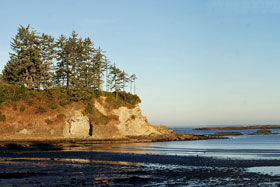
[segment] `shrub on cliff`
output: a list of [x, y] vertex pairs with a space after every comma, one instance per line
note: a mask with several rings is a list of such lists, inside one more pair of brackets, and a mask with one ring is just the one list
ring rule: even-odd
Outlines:
[[85, 112], [89, 114], [93, 114], [93, 107], [92, 103], [88, 103], [85, 109]]
[[37, 113], [41, 114], [46, 112], [48, 111], [44, 108], [45, 107], [39, 106], [36, 112]]
[[23, 104], [20, 108], [20, 112], [24, 112], [25, 110], [25, 106]]
[[108, 123], [111, 119], [109, 116], [101, 115], [100, 117], [96, 118], [94, 119], [96, 120], [94, 120], [96, 124], [103, 124], [104, 125]]
[[[0, 80], [0, 107], [4, 107], [6, 104], [4, 103], [9, 103], [9, 106], [12, 106], [14, 110], [18, 110], [17, 105], [17, 101], [23, 100], [28, 106], [38, 107], [37, 103], [47, 103], [49, 108], [55, 110], [59, 105], [65, 107], [73, 102], [78, 102], [83, 104], [93, 102], [93, 100], [98, 99], [102, 96], [106, 96], [106, 103], [110, 109], [118, 108], [124, 106], [129, 108], [133, 108], [137, 103], [141, 102], [138, 96], [128, 93], [119, 91], [118, 94], [114, 92], [108, 92], [95, 90], [92, 88], [69, 89], [68, 91], [65, 87], [60, 87], [47, 89], [43, 90], [29, 90], [24, 87], [20, 87], [16, 85], [9, 84], [5, 82]], [[87, 113], [91, 114], [92, 112], [89, 105], [86, 106], [88, 107], [86, 110]], [[37, 109], [37, 113], [42, 113], [41, 109]]]
[[0, 104], [1, 104], [7, 101], [16, 101], [20, 100], [21, 97], [25, 96], [25, 93], [24, 88], [19, 87], [15, 85], [12, 85], [7, 83], [2, 80], [0, 80]]
[[13, 106], [13, 110], [16, 111], [17, 111], [17, 104], [14, 104]]
[[110, 106], [114, 108], [118, 108], [122, 106], [129, 107], [127, 108], [131, 108], [135, 107], [136, 104], [141, 103], [141, 102], [140, 98], [136, 95], [130, 94], [132, 93], [120, 92], [119, 91], [118, 96], [116, 99], [116, 93], [106, 92], [104, 92], [104, 96], [106, 96], [106, 101]]
[[0, 122], [2, 122], [6, 121], [6, 116], [0, 112]]
[[63, 99], [59, 101], [59, 104], [63, 107], [64, 107], [72, 102], [66, 99]]
[[141, 102], [140, 98], [136, 95], [130, 94], [132, 93], [120, 92], [119, 95], [121, 99], [122, 99], [124, 103], [127, 103], [127, 105], [134, 106], [139, 103], [141, 103]]
[[25, 102], [29, 105], [27, 106], [32, 106], [33, 105], [33, 101], [29, 99], [28, 98]]
[[13, 91], [13, 94], [10, 96], [12, 101], [19, 101], [21, 99], [26, 97], [26, 88], [23, 86], [20, 87], [16, 86], [12, 86], [12, 89], [14, 90], [10, 90], [10, 92]]
[[49, 120], [51, 119], [46, 119], [45, 121], [48, 125], [53, 124], [53, 121]]
[[54, 110], [57, 108], [57, 104], [54, 102], [50, 104], [49, 107]]
[[57, 117], [58, 120], [62, 120], [67, 117], [63, 114], [58, 114]]

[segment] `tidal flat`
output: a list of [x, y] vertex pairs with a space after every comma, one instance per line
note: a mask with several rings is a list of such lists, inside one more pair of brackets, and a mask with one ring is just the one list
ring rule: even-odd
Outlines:
[[141, 152], [141, 150], [137, 153], [106, 152], [89, 150], [77, 151], [77, 144], [74, 150], [66, 149], [46, 149], [30, 150], [26, 150], [13, 147], [0, 150], [0, 186], [109, 186], [165, 186], [169, 185], [192, 186], [267, 186], [275, 186], [280, 184], [280, 176], [274, 173], [263, 173], [253, 169], [258, 167], [265, 168], [272, 167], [275, 169], [280, 168], [280, 160], [270, 159], [260, 160], [262, 159], [229, 159], [199, 156], [182, 156], [158, 154]]

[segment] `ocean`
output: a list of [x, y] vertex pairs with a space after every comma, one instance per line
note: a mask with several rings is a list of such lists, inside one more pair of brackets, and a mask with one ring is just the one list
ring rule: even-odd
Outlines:
[[262, 135], [249, 135], [254, 133], [259, 129], [231, 130], [194, 130], [191, 128], [173, 128], [176, 132], [196, 134], [202, 135], [206, 135], [213, 134], [217, 132], [240, 132], [244, 135], [238, 136], [225, 136], [229, 139], [215, 139], [192, 141], [176, 141], [164, 142], [142, 143], [119, 144], [103, 145], [89, 145], [85, 147], [80, 147], [72, 148], [72, 150], [93, 150], [103, 152], [137, 153], [158, 154], [174, 155], [187, 156], [199, 156], [220, 158], [239, 159], [280, 159], [280, 129], [272, 129], [272, 134]]
[[183, 155], [191, 155], [206, 156], [222, 158], [254, 159], [280, 159], [280, 129], [272, 129], [272, 134], [262, 135], [249, 135], [255, 133], [258, 129], [232, 130], [193, 130], [190, 128], [174, 128], [175, 131], [183, 133], [191, 133], [195, 134], [206, 135], [213, 134], [217, 132], [240, 132], [244, 135], [238, 136], [226, 136], [230, 139], [203, 140], [199, 141], [187, 141], [155, 143], [151, 144], [148, 150], [152, 150], [161, 153]]

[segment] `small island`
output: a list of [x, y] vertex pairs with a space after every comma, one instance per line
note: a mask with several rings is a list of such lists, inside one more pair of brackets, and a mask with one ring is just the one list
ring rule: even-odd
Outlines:
[[248, 134], [251, 135], [267, 135], [272, 134], [272, 131], [269, 129], [260, 129], [258, 130], [254, 133]]
[[217, 132], [212, 135], [213, 136], [239, 136], [244, 134], [240, 132], [239, 132]]
[[272, 131], [269, 129], [261, 129], [259, 130], [255, 133], [262, 134], [270, 134]]
[[115, 64], [111, 64], [100, 47], [96, 48], [90, 38], [79, 38], [75, 31], [68, 37], [62, 35], [57, 39], [44, 33], [40, 33], [27, 27], [20, 26], [16, 35], [12, 40], [10, 58], [2, 72], [0, 83], [0, 130], [1, 136], [0, 141], [49, 141], [66, 140], [101, 141], [149, 142], [154, 141], [170, 141], [187, 140], [216, 139], [211, 136], [177, 133], [164, 126], [155, 126], [150, 124], [142, 114], [139, 106], [140, 98], [136, 95], [135, 74], [129, 76], [125, 71], [118, 68]]

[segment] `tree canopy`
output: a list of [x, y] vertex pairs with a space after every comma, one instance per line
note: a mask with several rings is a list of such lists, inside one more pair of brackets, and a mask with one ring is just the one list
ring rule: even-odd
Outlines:
[[[94, 44], [90, 38], [80, 38], [74, 30], [69, 37], [61, 35], [58, 39], [44, 33], [39, 33], [28, 26], [26, 27], [20, 25], [14, 38], [12, 38], [10, 58], [4, 67], [1, 78], [11, 84], [15, 84], [26, 87], [28, 89], [34, 89], [43, 90], [56, 87], [61, 87], [68, 90], [91, 89], [102, 91], [104, 86], [106, 87], [106, 91], [112, 91], [117, 93], [121, 91], [125, 91], [126, 87], [134, 83], [134, 95], [135, 93], [135, 81], [136, 77], [134, 74], [130, 76], [125, 72], [114, 65], [110, 64], [101, 47], [95, 48]], [[132, 89], [129, 90], [132, 94]]]

